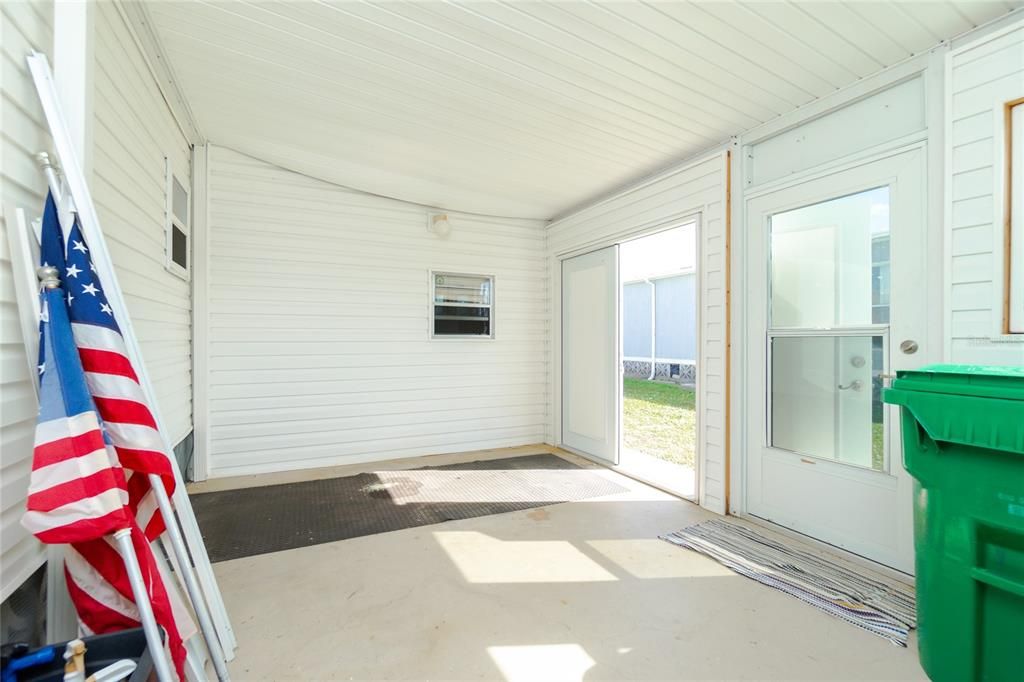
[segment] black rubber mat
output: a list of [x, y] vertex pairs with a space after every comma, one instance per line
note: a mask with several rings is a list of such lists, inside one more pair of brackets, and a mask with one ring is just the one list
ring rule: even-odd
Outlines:
[[549, 453], [408, 470], [372, 472], [352, 476], [191, 495], [191, 500], [211, 561], [217, 562], [447, 521], [495, 514], [624, 492], [624, 488], [598, 474]]

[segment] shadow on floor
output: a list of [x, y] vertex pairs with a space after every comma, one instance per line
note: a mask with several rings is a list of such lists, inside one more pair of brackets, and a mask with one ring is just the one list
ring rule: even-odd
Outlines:
[[398, 471], [380, 471], [349, 476], [193, 495], [191, 499], [211, 561], [217, 562], [385, 532], [620, 493], [627, 490], [592, 470], [547, 453]]

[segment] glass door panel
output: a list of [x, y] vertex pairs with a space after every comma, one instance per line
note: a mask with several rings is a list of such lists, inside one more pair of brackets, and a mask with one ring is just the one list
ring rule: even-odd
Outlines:
[[882, 471], [886, 470], [883, 419], [880, 386], [883, 372], [882, 355], [873, 352], [874, 346], [885, 348], [885, 336], [777, 336], [771, 339], [770, 446], [799, 454]]
[[830, 329], [871, 325], [884, 316], [877, 308], [888, 302], [889, 226], [889, 187], [881, 187], [771, 215], [770, 327], [775, 328]]
[[770, 257], [769, 274], [770, 287], [768, 332], [770, 369], [768, 443], [775, 448], [850, 465], [887, 471], [883, 410], [880, 399], [881, 377], [885, 371], [889, 314], [889, 187], [880, 187], [773, 214], [769, 218]]

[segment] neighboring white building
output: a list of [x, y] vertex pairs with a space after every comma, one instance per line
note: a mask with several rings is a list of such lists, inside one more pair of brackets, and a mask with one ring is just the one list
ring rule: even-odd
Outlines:
[[621, 314], [623, 370], [627, 376], [651, 376], [652, 366], [656, 377], [692, 383], [696, 378], [697, 336], [697, 278], [696, 223], [688, 223], [621, 244], [619, 257], [622, 286]]

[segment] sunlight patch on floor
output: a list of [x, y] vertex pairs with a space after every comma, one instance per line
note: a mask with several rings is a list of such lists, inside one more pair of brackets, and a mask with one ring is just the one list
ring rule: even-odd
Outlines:
[[434, 531], [433, 536], [468, 583], [544, 583], [616, 581], [616, 577], [567, 541], [503, 541], [479, 532], [469, 531]]
[[686, 578], [736, 576], [733, 572], [717, 563], [692, 552], [677, 552], [677, 548], [657, 538], [649, 539], [619, 539], [586, 541], [586, 544], [635, 578], [646, 579]]
[[486, 649], [507, 682], [533, 682], [537, 680], [558, 680], [568, 682], [583, 679], [588, 670], [594, 666], [595, 662], [579, 644], [551, 644], [553, 645], [491, 646]]
[[360, 492], [377, 497], [387, 497], [394, 505], [424, 504], [528, 503], [532, 504], [555, 503], [586, 497], [595, 497], [625, 492], [624, 488], [612, 483], [592, 470], [574, 467], [561, 469], [551, 468], [466, 469], [444, 470], [432, 469], [370, 472], [377, 480], [363, 487]]

